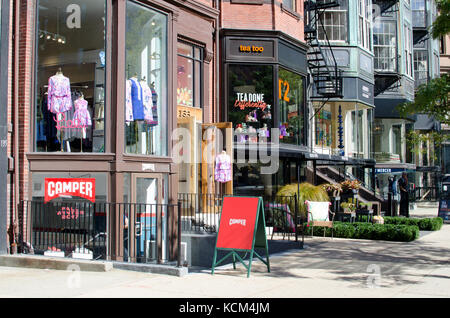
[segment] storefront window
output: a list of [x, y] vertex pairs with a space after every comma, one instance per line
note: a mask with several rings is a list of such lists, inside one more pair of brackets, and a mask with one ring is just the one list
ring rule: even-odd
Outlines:
[[304, 123], [304, 108], [305, 104], [304, 95], [304, 79], [302, 76], [281, 68], [279, 70], [278, 88], [279, 94], [279, 118], [280, 138], [280, 142], [298, 145], [305, 144]]
[[320, 147], [331, 147], [333, 139], [332, 118], [331, 108], [330, 105], [325, 105], [321, 110], [316, 109], [315, 112], [319, 111], [318, 112], [315, 118], [315, 127], [316, 125], [315, 134], [315, 144]]
[[179, 42], [178, 45], [177, 68], [177, 106], [202, 107], [202, 99], [201, 97], [202, 93], [201, 89], [202, 77], [202, 65], [203, 55], [202, 48], [181, 42]]
[[167, 156], [167, 139], [168, 127], [167, 104], [167, 18], [168, 16], [128, 0], [126, 18], [126, 83], [125, 119], [126, 152], [131, 154], [152, 155]]
[[106, 1], [102, 0], [83, 1], [71, 0], [38, 0], [37, 45], [36, 49], [37, 57], [35, 123], [35, 142], [36, 150], [40, 152], [104, 152], [105, 138], [104, 134], [105, 118], [105, 35]]
[[228, 120], [232, 122], [235, 134], [235, 141], [243, 143], [248, 142], [250, 143], [270, 141], [273, 124], [273, 106], [274, 102], [273, 89], [273, 67], [269, 65], [229, 65], [228, 78]]

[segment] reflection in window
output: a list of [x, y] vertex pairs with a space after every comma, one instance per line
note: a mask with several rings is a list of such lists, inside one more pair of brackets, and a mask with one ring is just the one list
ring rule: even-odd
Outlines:
[[178, 45], [177, 68], [177, 106], [202, 107], [202, 91], [201, 87], [202, 79], [202, 67], [203, 53], [202, 48], [181, 42], [179, 42]]
[[36, 101], [35, 118], [35, 139], [37, 151], [48, 152], [62, 151], [67, 152], [104, 152], [104, 124], [105, 112], [104, 108], [105, 74], [105, 16], [106, 6], [104, 0], [83, 1], [71, 0], [38, 0], [37, 45]]
[[278, 82], [279, 86], [279, 118], [280, 138], [280, 142], [298, 145], [305, 144], [304, 123], [304, 80], [302, 76], [281, 68], [279, 70], [279, 78]]
[[126, 83], [125, 118], [126, 152], [132, 154], [159, 155], [163, 156], [167, 154], [167, 112], [166, 93], [167, 81], [166, 60], [167, 16], [129, 1], [127, 3], [126, 26]]
[[268, 65], [230, 65], [228, 73], [228, 97], [229, 103], [228, 110], [228, 120], [232, 122], [235, 134], [235, 141], [243, 143], [247, 142], [252, 143], [270, 141], [271, 128], [273, 127], [273, 119], [272, 115], [274, 98], [273, 93], [273, 67]]

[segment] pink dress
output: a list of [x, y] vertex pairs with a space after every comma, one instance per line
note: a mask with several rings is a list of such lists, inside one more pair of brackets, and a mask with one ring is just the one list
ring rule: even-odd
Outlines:
[[70, 85], [70, 79], [62, 75], [55, 75], [50, 77], [48, 83], [48, 110], [54, 114], [66, 112], [72, 108], [72, 103]]
[[89, 112], [87, 108], [88, 104], [86, 100], [84, 99], [78, 99], [74, 101], [74, 103], [75, 111], [73, 119], [76, 123], [77, 124], [83, 127], [90, 126], [92, 125], [91, 117]]
[[215, 179], [217, 182], [224, 183], [231, 181], [231, 160], [229, 155], [225, 154], [221, 154], [216, 157], [215, 164]]
[[131, 122], [134, 120], [133, 113], [132, 99], [131, 92], [131, 84], [130, 80], [126, 80], [126, 95], [125, 114], [125, 118], [126, 122]]

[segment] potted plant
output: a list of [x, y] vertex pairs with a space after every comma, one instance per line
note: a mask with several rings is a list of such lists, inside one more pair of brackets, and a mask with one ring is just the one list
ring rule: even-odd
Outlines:
[[348, 192], [350, 191], [354, 193], [352, 194], [357, 194], [360, 187], [361, 187], [361, 183], [357, 180], [345, 180], [340, 183], [341, 186], [343, 191]]
[[351, 202], [344, 202], [340, 205], [344, 212], [345, 213], [354, 213], [356, 209], [356, 204], [355, 204]]
[[342, 187], [340, 184], [336, 183], [335, 184], [331, 183], [326, 183], [328, 184], [322, 184], [321, 186], [323, 190], [325, 190], [330, 197], [339, 197], [339, 196], [342, 191]]

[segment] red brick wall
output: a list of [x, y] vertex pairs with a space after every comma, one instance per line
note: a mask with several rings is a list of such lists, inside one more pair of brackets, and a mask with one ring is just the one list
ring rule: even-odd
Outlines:
[[262, 4], [242, 4], [226, 2], [222, 2], [221, 6], [222, 14], [222, 28], [246, 29], [273, 30], [281, 31], [301, 41], [304, 41], [303, 28], [304, 30], [303, 11], [303, 0], [297, 0], [297, 10], [296, 14], [293, 14], [288, 11], [281, 8], [281, 1], [273, 0], [275, 2], [270, 4], [266, 1]]

